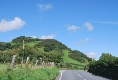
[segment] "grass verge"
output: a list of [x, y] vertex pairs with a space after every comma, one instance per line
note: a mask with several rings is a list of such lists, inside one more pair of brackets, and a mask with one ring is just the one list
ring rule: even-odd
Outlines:
[[8, 69], [0, 69], [0, 80], [54, 80], [59, 73], [59, 70], [55, 67], [40, 68], [34, 69], [27, 67], [22, 67], [24, 68], [18, 67], [16, 68], [10, 69], [6, 68]]

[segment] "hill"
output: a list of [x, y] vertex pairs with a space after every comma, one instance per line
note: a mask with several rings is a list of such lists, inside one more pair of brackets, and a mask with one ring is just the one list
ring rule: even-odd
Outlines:
[[[12, 54], [13, 55], [17, 55], [16, 62], [16, 63], [20, 63], [23, 57], [24, 61], [25, 61], [27, 57], [30, 57], [30, 62], [34, 63], [37, 60], [41, 61], [42, 58], [42, 61], [47, 62], [54, 62], [57, 67], [64, 68], [72, 68], [74, 67], [79, 68], [83, 68], [84, 66], [85, 65], [89, 63], [87, 62], [91, 60], [91, 59], [87, 57], [84, 53], [81, 52], [76, 50], [72, 50], [65, 45], [58, 41], [54, 39], [44, 39], [46, 40], [42, 39], [35, 38], [29, 37], [22, 36], [18, 37], [14, 39], [10, 42], [6, 43], [4, 42], [0, 42], [0, 61], [1, 63], [5, 63], [5, 62], [7, 63], [11, 61]], [[24, 45], [24, 49], [23, 50], [23, 45]], [[23, 43], [24, 40], [24, 44]]]

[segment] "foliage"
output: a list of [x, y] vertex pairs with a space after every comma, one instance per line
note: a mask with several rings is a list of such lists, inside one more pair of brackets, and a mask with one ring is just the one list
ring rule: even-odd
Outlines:
[[106, 55], [104, 52], [98, 61], [93, 61], [90, 63], [88, 71], [94, 74], [109, 78], [113, 79], [114, 80], [118, 80], [118, 76], [117, 78], [118, 74], [118, 57], [115, 57], [110, 54], [107, 53]]
[[[79, 51], [75, 50], [73, 51], [65, 45], [58, 41], [54, 39], [40, 39], [29, 37], [22, 36], [18, 37], [12, 40], [13, 41], [8, 43], [2, 42], [0, 42], [0, 63], [10, 63], [11, 61], [11, 59], [13, 55], [17, 55], [16, 58], [16, 63], [21, 63], [21, 61], [25, 62], [28, 56], [29, 58], [29, 62], [31, 63], [35, 63], [36, 60], [39, 60], [41, 63], [41, 58], [42, 60], [42, 61], [47, 62], [54, 62], [56, 66], [65, 65], [66, 65], [65, 62], [68, 64], [69, 62], [72, 66], [74, 64], [78, 64], [78, 66], [80, 66], [82, 62], [83, 64], [87, 62], [88, 58], [86, 55]], [[23, 47], [23, 39], [24, 41], [24, 50]], [[65, 54], [67, 56], [67, 60], [65, 56]], [[63, 51], [67, 51], [67, 53], [65, 52]], [[71, 53], [68, 53], [69, 52]]]
[[47, 40], [42, 40], [42, 42], [40, 42], [34, 46], [37, 47], [44, 47], [44, 51], [47, 52], [54, 50], [66, 50], [67, 49], [68, 51], [69, 48], [60, 42], [54, 39], [45, 39]]
[[85, 60], [91, 61], [91, 58], [89, 58], [83, 53], [79, 51], [75, 50], [74, 50], [70, 52], [69, 57], [80, 62], [86, 63], [85, 62], [87, 61]]
[[11, 43], [7, 43], [1, 42], [0, 45], [0, 50], [4, 51], [6, 49], [12, 49], [12, 44]]
[[37, 38], [35, 38], [29, 37], [22, 36], [18, 37], [12, 40], [12, 43], [22, 43], [24, 39], [25, 43], [36, 41], [41, 41]]
[[59, 72], [57, 68], [56, 67], [44, 68], [30, 69], [32, 68], [19, 68], [21, 67], [13, 69], [9, 69], [3, 70], [5, 69], [0, 70], [0, 80], [54, 80], [58, 74]]

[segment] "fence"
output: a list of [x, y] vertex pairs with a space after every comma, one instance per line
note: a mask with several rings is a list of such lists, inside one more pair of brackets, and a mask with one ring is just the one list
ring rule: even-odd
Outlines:
[[[30, 57], [27, 57], [26, 62], [24, 63], [21, 61], [21, 64], [26, 64], [28, 67], [38, 68], [39, 67], [53, 67], [54, 66], [54, 62], [46, 62], [42, 61], [42, 57], [41, 59], [41, 63], [42, 64], [38, 65], [39, 60], [36, 60], [35, 64], [32, 64], [32, 66], [29, 62]], [[15, 62], [17, 55], [13, 55], [12, 60], [10, 66], [11, 70], [14, 66], [15, 64]]]

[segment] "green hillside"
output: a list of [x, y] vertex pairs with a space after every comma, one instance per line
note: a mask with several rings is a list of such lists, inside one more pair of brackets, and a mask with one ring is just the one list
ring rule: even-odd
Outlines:
[[[57, 67], [62, 68], [79, 68], [79, 69], [84, 67], [91, 59], [87, 57], [84, 53], [81, 52], [76, 50], [72, 50], [65, 45], [58, 41], [54, 39], [44, 39], [46, 40], [42, 39], [34, 38], [22, 36], [21, 36], [19, 37], [18, 37], [14, 39], [10, 42], [6, 43], [4, 42], [0, 42], [0, 63], [9, 63], [11, 60], [11, 58], [13, 55], [17, 55], [16, 62], [16, 63], [20, 63], [23, 57], [24, 61], [26, 61], [26, 58], [29, 57], [30, 57], [30, 63], [34, 63], [37, 60], [41, 61], [41, 57], [44, 62], [54, 62]], [[23, 47], [23, 40], [24, 42], [24, 50]]]
[[80, 69], [82, 69], [87, 63], [88, 65], [88, 63], [87, 59], [85, 63], [81, 63], [69, 57], [70, 54], [68, 50], [65, 50], [63, 51], [64, 55], [63, 57], [64, 63], [68, 63], [72, 66], [75, 66], [79, 68]]

